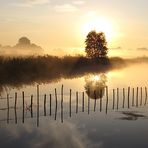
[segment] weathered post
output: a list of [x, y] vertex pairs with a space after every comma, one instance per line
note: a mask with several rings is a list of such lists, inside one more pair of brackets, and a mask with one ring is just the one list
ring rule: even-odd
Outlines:
[[7, 124], [9, 124], [9, 94], [7, 94]]
[[51, 110], [52, 100], [52, 95], [50, 93], [50, 113], [49, 113], [51, 117], [51, 112], [52, 114]]
[[84, 92], [82, 92], [82, 112], [84, 112]]
[[100, 89], [100, 95], [101, 93], [100, 98], [100, 113], [102, 110], [102, 103], [103, 91], [104, 90]]
[[7, 108], [9, 111], [9, 94], [7, 94]]
[[78, 92], [76, 92], [76, 113], [78, 113]]
[[90, 96], [90, 90], [88, 88], [88, 113], [89, 115], [90, 105], [90, 99], [89, 94]]
[[138, 97], [139, 95], [138, 94], [139, 88], [137, 87], [136, 100], [136, 105], [138, 108]]
[[108, 86], [106, 86], [106, 113], [107, 115], [108, 107]]
[[145, 106], [147, 103], [147, 87], [145, 87]]
[[39, 85], [37, 85], [37, 128], [39, 125]]
[[70, 88], [70, 94], [69, 107], [69, 114], [71, 118], [71, 98], [72, 90]]
[[44, 96], [44, 116], [46, 116], [46, 93]]
[[63, 124], [63, 86], [62, 84], [61, 91], [61, 121]]
[[15, 124], [17, 124], [17, 112], [16, 108], [14, 108], [15, 114]]
[[123, 107], [122, 105], [123, 109], [125, 105], [125, 88], [123, 88]]
[[117, 88], [117, 109], [118, 111], [119, 101], [119, 88]]
[[56, 121], [57, 113], [57, 91], [55, 87], [55, 119]]
[[112, 107], [114, 111], [115, 99], [115, 89], [113, 89], [113, 107]]
[[16, 110], [17, 102], [17, 93], [15, 91], [15, 103], [14, 107]]
[[61, 103], [63, 103], [63, 86], [62, 84], [61, 91]]
[[134, 106], [134, 93], [135, 95], [134, 91], [134, 87], [133, 89], [132, 93], [133, 91], [132, 100], [132, 106]]
[[24, 108], [25, 110], [24, 103], [24, 90], [22, 93], [23, 106], [23, 112], [22, 121], [24, 124]]
[[31, 118], [33, 118], [33, 95], [31, 95], [31, 106], [30, 104], [31, 110]]
[[141, 86], [141, 95], [140, 106], [142, 106], [142, 101], [143, 103], [142, 98], [143, 100], [143, 94], [142, 93], [143, 91]]
[[96, 110], [96, 91], [94, 89], [94, 113]]
[[128, 87], [128, 108], [130, 108], [130, 87]]

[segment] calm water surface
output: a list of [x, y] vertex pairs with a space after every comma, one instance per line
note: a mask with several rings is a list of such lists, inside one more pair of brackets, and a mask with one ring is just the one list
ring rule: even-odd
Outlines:
[[[147, 64], [140, 64], [127, 67], [123, 69], [116, 70], [103, 73], [88, 74], [71, 79], [62, 79], [54, 81], [53, 82], [39, 85], [39, 109], [37, 105], [37, 82], [32, 85], [19, 85], [11, 87], [9, 86], [1, 87], [0, 120], [0, 139], [2, 148], [16, 147], [29, 148], [37, 147], [42, 148], [46, 147], [55, 148], [100, 148], [148, 148], [148, 143], [147, 139], [148, 135], [148, 115], [147, 92], [148, 76]], [[17, 92], [17, 106], [15, 110], [14, 106], [15, 101], [14, 97], [15, 92]], [[64, 89], [63, 103], [61, 95], [61, 88], [62, 84]], [[30, 106], [31, 96], [33, 94], [33, 102], [32, 111]], [[22, 92], [24, 90], [24, 111], [23, 109]], [[55, 87], [57, 90], [57, 105], [55, 99]], [[45, 93], [46, 95], [46, 105], [44, 108], [44, 103]], [[71, 101], [71, 105], [70, 102], [70, 89], [72, 90]], [[106, 85], [108, 88], [108, 98], [107, 100]], [[50, 93], [51, 97], [51, 109], [50, 106]], [[84, 91], [84, 97], [82, 96]], [[124, 87], [125, 94], [123, 91]], [[9, 104], [9, 110], [8, 107], [8, 102]]]

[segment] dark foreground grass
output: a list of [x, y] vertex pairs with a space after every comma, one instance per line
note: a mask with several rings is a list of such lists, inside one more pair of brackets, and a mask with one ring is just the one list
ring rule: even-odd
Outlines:
[[7, 57], [0, 57], [0, 84], [1, 86], [5, 85], [9, 86], [19, 86], [25, 84], [43, 83], [57, 81], [61, 79], [62, 78], [73, 78], [82, 76], [89, 73], [102, 73], [107, 72], [107, 71], [116, 69], [123, 68], [129, 64], [133, 63], [142, 62], [142, 61], [147, 62], [148, 58], [139, 58], [126, 60], [118, 57], [110, 58], [99, 59], [97, 60], [91, 59], [81, 56], [66, 56], [61, 58], [59, 57], [47, 55], [45, 56], [41, 56], [33, 57], [35, 56], [25, 57], [11, 57], [13, 58]]

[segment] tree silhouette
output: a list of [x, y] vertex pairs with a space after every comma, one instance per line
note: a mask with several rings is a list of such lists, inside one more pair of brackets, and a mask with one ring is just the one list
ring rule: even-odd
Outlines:
[[18, 42], [19, 44], [24, 45], [30, 45], [31, 44], [30, 40], [26, 37], [21, 37]]
[[107, 49], [107, 44], [105, 36], [106, 35], [102, 32], [97, 33], [96, 31], [90, 31], [87, 36], [85, 42], [86, 45], [85, 50], [86, 53], [89, 58], [103, 58], [107, 57], [108, 47]]

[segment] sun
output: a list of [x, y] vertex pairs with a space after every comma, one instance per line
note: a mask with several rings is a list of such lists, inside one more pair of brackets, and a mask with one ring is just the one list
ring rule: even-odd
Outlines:
[[95, 82], [99, 81], [101, 78], [99, 77], [101, 76], [95, 75], [91, 77], [91, 80]]
[[84, 22], [82, 28], [83, 32], [85, 36], [91, 31], [94, 30], [98, 32], [104, 32], [107, 39], [107, 40], [111, 40], [113, 38], [114, 34], [113, 29], [114, 31], [111, 21], [108, 20], [103, 18], [92, 18], [94, 19], [90, 19]]

